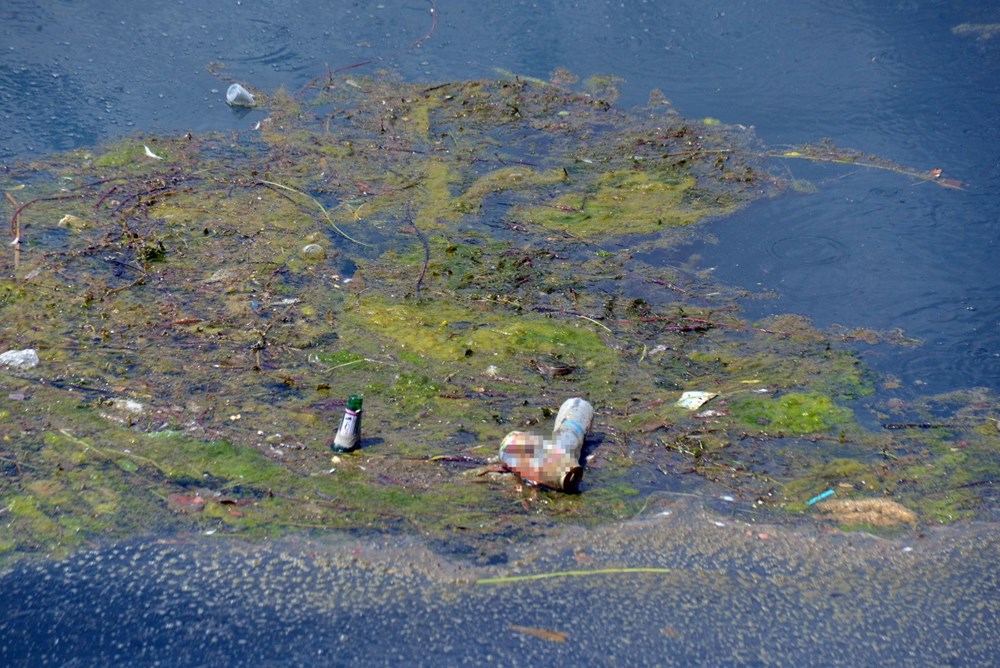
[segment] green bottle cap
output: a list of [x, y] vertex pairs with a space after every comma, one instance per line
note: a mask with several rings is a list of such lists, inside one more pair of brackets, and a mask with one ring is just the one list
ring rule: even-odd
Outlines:
[[347, 402], [347, 408], [353, 411], [359, 411], [362, 409], [363, 395], [350, 395]]

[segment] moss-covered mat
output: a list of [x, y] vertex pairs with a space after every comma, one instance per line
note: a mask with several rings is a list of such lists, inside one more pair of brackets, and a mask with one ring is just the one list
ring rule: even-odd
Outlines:
[[[891, 499], [924, 523], [972, 517], [991, 504], [987, 484], [1000, 474], [997, 398], [977, 390], [928, 399], [925, 406], [887, 404], [877, 418], [892, 428], [862, 428], [853, 410], [879, 387], [855, 354], [862, 341], [902, 344], [901, 337], [865, 331], [820, 332], [794, 314], [746, 323], [737, 307], [741, 294], [687, 268], [645, 265], [637, 255], [677, 243], [700, 221], [721, 217], [794, 186], [761, 169], [767, 154], [747, 129], [682, 118], [656, 93], [644, 110], [617, 111], [605, 80], [575, 89], [519, 78], [417, 85], [384, 78], [331, 77], [298, 94], [262, 94], [254, 130], [239, 134], [131, 137], [109, 146], [11, 166], [1, 177], [12, 235], [0, 258], [0, 352], [37, 350], [38, 366], [0, 365], [0, 552], [7, 558], [33, 553], [59, 554], [85, 541], [178, 529], [270, 535], [291, 530], [413, 531], [474, 555], [512, 537], [537, 535], [558, 522], [599, 523], [633, 516], [655, 493], [706, 480], [748, 512], [821, 516], [808, 501], [829, 488], [838, 500]], [[510, 429], [546, 429], [563, 398], [587, 396], [597, 411], [582, 494], [566, 495], [530, 488], [496, 466], [495, 451]], [[362, 449], [338, 456], [329, 449], [349, 394], [364, 394]], [[675, 404], [690, 389], [718, 395], [694, 411]], [[857, 513], [839, 521], [879, 524]]]

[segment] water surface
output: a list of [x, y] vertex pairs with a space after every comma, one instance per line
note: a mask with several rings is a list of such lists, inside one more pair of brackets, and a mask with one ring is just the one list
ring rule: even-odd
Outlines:
[[[952, 32], [959, 24], [1000, 22], [1000, 11], [988, 4], [965, 2], [603, 2], [315, 2], [39, 2], [8, 0], [0, 7], [0, 164], [134, 133], [250, 129], [262, 113], [236, 114], [223, 103], [226, 82], [208, 72], [208, 62], [224, 63], [223, 74], [263, 89], [297, 89], [329, 69], [389, 70], [427, 82], [493, 76], [497, 68], [546, 79], [559, 66], [585, 77], [599, 72], [623, 77], [621, 105], [637, 106], [657, 87], [683, 115], [753, 126], [765, 145], [779, 147], [826, 138], [919, 169], [937, 169], [967, 185], [960, 191], [860, 167], [775, 161], [774, 170], [816, 184], [816, 192], [787, 194], [704, 228], [705, 237], [661, 261], [712, 268], [716, 278], [771, 296], [746, 301], [749, 314], [801, 313], [819, 324], [901, 330], [924, 343], [915, 348], [863, 347], [866, 361], [899, 381], [901, 398], [970, 387], [1000, 388], [1000, 272], [997, 261], [1000, 220], [998, 136], [1000, 41]], [[937, 587], [920, 589], [911, 573], [930, 573], [929, 562], [899, 563], [903, 543], [878, 548], [895, 556], [882, 581], [862, 569], [846, 580], [834, 569], [825, 571], [817, 590], [799, 590], [810, 563], [823, 563], [824, 549], [815, 549], [806, 563], [788, 555], [823, 543], [795, 537], [790, 551], [779, 552], [749, 529], [755, 548], [728, 543], [713, 557], [726, 576], [700, 574], [705, 589], [657, 589], [658, 602], [690, 613], [652, 621], [635, 635], [638, 650], [620, 644], [609, 650], [589, 636], [588, 652], [493, 631], [507, 623], [560, 630], [559, 587], [524, 592], [525, 604], [510, 595], [484, 628], [461, 617], [449, 631], [447, 613], [496, 604], [477, 592], [436, 591], [422, 608], [415, 592], [427, 582], [406, 581], [403, 614], [382, 614], [393, 605], [390, 587], [362, 617], [325, 599], [296, 617], [283, 596], [265, 604], [238, 588], [231, 569], [179, 604], [173, 592], [204, 584], [201, 562], [157, 590], [133, 579], [96, 621], [87, 617], [88, 597], [108, 594], [95, 555], [83, 555], [65, 566], [43, 565], [5, 574], [7, 607], [31, 600], [5, 637], [4, 655], [18, 663], [95, 665], [136, 655], [146, 662], [221, 665], [232, 659], [281, 660], [265, 639], [272, 624], [283, 631], [280, 648], [303, 664], [314, 658], [303, 646], [346, 652], [331, 663], [396, 660], [392, 645], [437, 640], [429, 657], [468, 661], [517, 646], [536, 659], [628, 655], [638, 663], [657, 663], [656, 651], [672, 651], [686, 663], [808, 663], [811, 628], [834, 664], [864, 661], [869, 643], [883, 661], [974, 664], [998, 647], [995, 635], [982, 620], [996, 615], [995, 546], [956, 539]], [[913, 613], [931, 600], [972, 620], [964, 632]], [[200, 625], [216, 635], [200, 636], [194, 652], [181, 652], [164, 619], [173, 624]], [[577, 616], [602, 602], [599, 591], [567, 585]], [[789, 616], [787, 637], [756, 625], [765, 607]], [[871, 618], [852, 598], [869, 601], [880, 586], [895, 595]], [[303, 574], [303, 586], [327, 586], [312, 580], [348, 572], [313, 564]], [[64, 619], [93, 623], [98, 643], [87, 652], [78, 626], [61, 624]], [[231, 551], [218, 559], [224, 566], [234, 559], [282, 561], [288, 554], [256, 556]], [[376, 629], [390, 640], [381, 645], [341, 644]], [[973, 584], [965, 603], [946, 594], [957, 583]], [[438, 636], [418, 623], [430, 607]], [[731, 645], [724, 629], [742, 629], [744, 641]], [[41, 621], [52, 633], [23, 634]], [[618, 545], [624, 560], [637, 538]], [[925, 655], [909, 654], [918, 637]], [[129, 549], [109, 561], [134, 559]], [[836, 553], [840, 565], [857, 553]], [[854, 633], [858, 644], [837, 647]], [[808, 616], [793, 619], [804, 602]]]
[[0, 160], [89, 144], [136, 130], [166, 132], [248, 128], [260, 116], [235, 114], [223, 104], [225, 82], [208, 74], [208, 62], [224, 63], [224, 74], [267, 90], [282, 86], [294, 91], [329, 68], [391, 69], [409, 78], [434, 81], [495, 75], [497, 68], [545, 79], [559, 66], [583, 76], [602, 73], [623, 77], [621, 105], [641, 104], [651, 89], [660, 88], [682, 114], [754, 126], [761, 139], [772, 148], [826, 138], [919, 169], [938, 169], [968, 186], [961, 192], [859, 168], [821, 168], [791, 161], [775, 168], [819, 184], [819, 192], [759, 206], [710, 230], [719, 244], [698, 244], [691, 250], [724, 281], [777, 292], [778, 299], [751, 306], [751, 313], [794, 312], [814, 318], [817, 323], [901, 329], [925, 343], [919, 349], [876, 351], [869, 358], [878, 369], [923, 392], [1000, 384], [1000, 272], [996, 261], [1000, 222], [997, 106], [1000, 41], [952, 31], [956, 26], [1000, 20], [991, 6], [969, 3], [679, 2], [514, 2], [484, 8], [459, 2], [370, 3], [289, 1], [265, 6], [250, 2], [162, 3], [147, 7], [127, 2], [44, 3], [16, 0], [4, 3], [2, 28]]

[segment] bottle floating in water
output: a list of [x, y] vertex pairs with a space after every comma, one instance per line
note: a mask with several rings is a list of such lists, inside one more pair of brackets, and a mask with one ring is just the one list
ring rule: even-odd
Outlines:
[[332, 449], [338, 452], [348, 452], [358, 448], [361, 440], [361, 422], [363, 397], [359, 395], [351, 395], [348, 399], [343, 420], [333, 442]]

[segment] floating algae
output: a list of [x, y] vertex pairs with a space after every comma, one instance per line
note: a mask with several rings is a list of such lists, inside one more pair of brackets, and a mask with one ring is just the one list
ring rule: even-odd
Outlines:
[[[797, 509], [800, 481], [814, 482], [818, 463], [846, 450], [868, 471], [884, 468], [882, 491], [918, 498], [922, 479], [956, 485], [953, 476], [919, 469], [945, 457], [936, 449], [864, 431], [841, 403], [870, 394], [872, 383], [847, 345], [853, 338], [820, 332], [793, 316], [752, 324], [737, 318], [737, 293], [686, 270], [648, 266], [634, 252], [683, 239], [685, 226], [728, 213], [789, 186], [761, 169], [754, 137], [744, 128], [686, 120], [665, 106], [623, 113], [595, 94], [514, 78], [421, 86], [385, 79], [335, 78], [299, 97], [274, 92], [258, 129], [239, 136], [136, 137], [11, 168], [0, 184], [8, 189], [14, 252], [0, 259], [0, 350], [36, 349], [40, 363], [31, 369], [0, 368], [5, 433], [0, 438], [0, 507], [6, 515], [1, 550], [63, 551], [92, 537], [183, 527], [261, 535], [302, 528], [415, 529], [443, 539], [477, 541], [545, 530], [551, 521], [594, 523], [637, 513], [650, 471], [697, 474], [767, 503]], [[590, 397], [599, 417], [589, 444], [597, 456], [580, 497], [565, 499], [519, 490], [489, 465], [503, 433], [546, 419], [568, 394]], [[365, 394], [366, 430], [360, 451], [331, 461], [330, 443], [348, 395]], [[713, 392], [712, 410], [692, 414], [673, 405], [691, 387]], [[997, 469], [994, 431], [976, 435], [983, 477]], [[983, 413], [965, 421], [953, 441], [984, 425]], [[539, 360], [574, 372], [539, 374]], [[891, 470], [907, 470], [915, 482], [895, 483]], [[885, 449], [913, 451], [886, 465]], [[788, 445], [789, 438], [809, 437], [809, 448]], [[969, 486], [962, 502], [982, 498]], [[609, 80], [593, 84], [610, 96]]]

